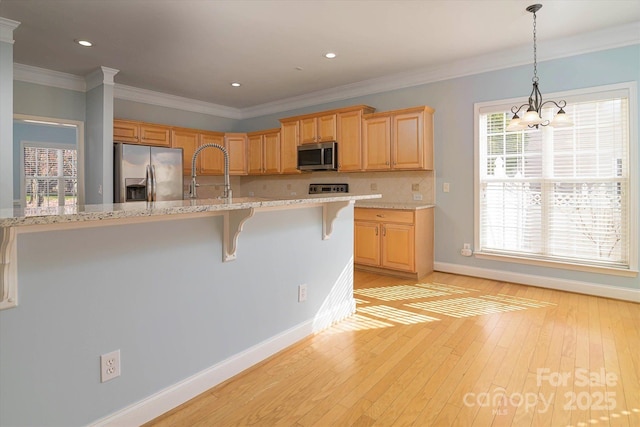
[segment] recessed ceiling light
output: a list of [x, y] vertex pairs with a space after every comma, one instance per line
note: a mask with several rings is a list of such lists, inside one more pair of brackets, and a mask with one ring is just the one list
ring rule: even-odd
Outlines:
[[325, 57], [329, 59], [332, 59], [336, 57], [336, 54], [332, 52], [329, 52], [325, 54]]
[[241, 84], [237, 82], [233, 82], [232, 84], [231, 82], [231, 86], [236, 87], [240, 87], [241, 85]]
[[85, 40], [75, 40], [77, 43], [85, 47], [91, 47], [93, 45], [92, 42]]

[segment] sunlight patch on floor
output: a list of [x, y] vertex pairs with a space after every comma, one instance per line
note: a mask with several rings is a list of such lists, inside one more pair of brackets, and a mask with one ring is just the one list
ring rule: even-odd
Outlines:
[[421, 283], [415, 284], [418, 286], [448, 293], [449, 294], [463, 294], [471, 292], [479, 292], [478, 290], [469, 288], [465, 288], [452, 285], [446, 285], [438, 283], [427, 283], [429, 284]]
[[436, 321], [441, 320], [436, 318], [423, 315], [382, 305], [375, 306], [369, 306], [357, 309], [360, 312], [387, 320], [406, 325]]
[[449, 295], [449, 294], [440, 290], [428, 289], [421, 287], [409, 285], [401, 285], [399, 286], [380, 287], [354, 290], [354, 294], [356, 295], [378, 299], [384, 301], [393, 301], [407, 299], [411, 299], [426, 298]]
[[527, 307], [521, 305], [509, 304], [480, 298], [470, 297], [460, 298], [436, 301], [428, 302], [420, 302], [404, 304], [406, 306], [458, 318], [468, 317], [480, 315], [500, 313], [527, 309]]
[[551, 306], [555, 306], [558, 304], [543, 301], [539, 301], [531, 299], [511, 296], [503, 294], [498, 294], [494, 296], [492, 295], [487, 295], [480, 297], [483, 298], [493, 300], [501, 302], [520, 305], [533, 308], [538, 308]]
[[357, 314], [354, 315], [334, 325], [330, 328], [323, 332], [331, 334], [352, 331], [359, 331], [391, 327], [395, 326], [393, 324], [381, 321]]

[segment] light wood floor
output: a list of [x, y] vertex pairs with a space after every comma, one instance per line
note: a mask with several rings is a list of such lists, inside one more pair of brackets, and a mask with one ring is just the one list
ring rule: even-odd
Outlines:
[[356, 271], [354, 288], [359, 307], [355, 316], [293, 346], [149, 423], [148, 426], [220, 426], [243, 425], [270, 426], [405, 426], [509, 426], [640, 426], [640, 304], [441, 273], [435, 273], [418, 282]]

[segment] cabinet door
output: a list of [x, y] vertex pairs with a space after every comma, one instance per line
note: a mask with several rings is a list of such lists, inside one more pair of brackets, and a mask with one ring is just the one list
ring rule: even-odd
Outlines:
[[384, 267], [413, 272], [415, 259], [414, 252], [415, 248], [414, 235], [414, 226], [410, 225], [384, 223], [382, 226], [382, 261], [381, 265]]
[[113, 142], [139, 143], [139, 123], [135, 122], [120, 120], [113, 120]]
[[264, 161], [263, 148], [263, 135], [253, 135], [248, 138], [248, 171], [249, 175], [258, 175], [264, 173], [264, 169], [263, 165]]
[[[204, 175], [222, 175], [224, 172], [224, 157], [222, 151], [213, 147], [205, 148], [199, 155], [200, 173]], [[206, 144], [213, 143], [224, 147], [224, 139], [223, 134], [209, 133], [204, 132], [200, 134], [200, 146]]]
[[362, 264], [376, 266], [380, 266], [380, 223], [355, 221], [354, 226], [354, 262], [357, 264]]
[[170, 128], [166, 126], [153, 125], [142, 123], [140, 126], [140, 143], [149, 145], [169, 147], [171, 142], [170, 137]]
[[391, 132], [389, 116], [366, 119], [364, 123], [363, 134], [363, 166], [364, 170], [385, 170], [390, 169]]
[[[183, 129], [172, 129], [171, 134], [172, 147], [177, 148], [183, 148], [183, 175], [191, 175], [192, 171], [191, 164], [193, 155], [199, 145], [199, 134], [196, 132]], [[199, 159], [196, 164], [197, 172], [200, 164]]]
[[282, 173], [301, 173], [297, 168], [297, 154], [299, 123], [298, 121], [293, 121], [291, 122], [283, 122], [281, 125], [281, 163]]
[[300, 144], [314, 143], [318, 143], [317, 132], [317, 121], [315, 117], [303, 119], [299, 120], [300, 126]]
[[338, 159], [340, 171], [357, 171], [362, 169], [362, 115], [361, 111], [353, 111], [338, 114], [337, 120], [338, 128]]
[[230, 163], [230, 175], [247, 175], [247, 161], [246, 157], [247, 147], [247, 139], [246, 134], [225, 134], [225, 146], [228, 150]]
[[323, 115], [316, 118], [317, 128], [317, 141], [320, 142], [332, 141], [336, 141], [337, 137], [337, 116], [334, 112], [334, 114]]
[[263, 136], [263, 146], [264, 172], [267, 174], [279, 174], [281, 170], [280, 162], [281, 158], [280, 147], [281, 147], [280, 132], [273, 133], [268, 133]]
[[420, 169], [424, 168], [424, 112], [418, 112], [395, 115], [393, 117], [393, 137], [392, 148], [393, 146], [392, 169]]

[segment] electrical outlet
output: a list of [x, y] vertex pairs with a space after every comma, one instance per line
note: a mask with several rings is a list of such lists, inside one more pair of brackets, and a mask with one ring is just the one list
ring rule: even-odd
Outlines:
[[413, 193], [413, 200], [416, 201], [421, 201], [423, 198], [422, 194], [418, 193]]
[[463, 245], [463, 249], [460, 251], [461, 255], [468, 257], [472, 256], [473, 253], [471, 249], [471, 244], [469, 243], [464, 243]]
[[375, 183], [371, 183], [370, 186], [371, 191], [377, 191], [377, 184]]
[[412, 191], [417, 191], [415, 192], [419, 191], [419, 183], [415, 183], [417, 184], [412, 184], [412, 188], [411, 186]]
[[120, 349], [112, 352], [100, 356], [101, 376], [101, 382], [105, 382], [113, 379], [121, 375], [120, 356]]
[[307, 297], [307, 285], [305, 284], [300, 284], [298, 288], [298, 302], [302, 302], [306, 301]]
[[443, 192], [448, 193], [450, 190], [450, 184], [446, 182], [444, 183], [443, 184]]

